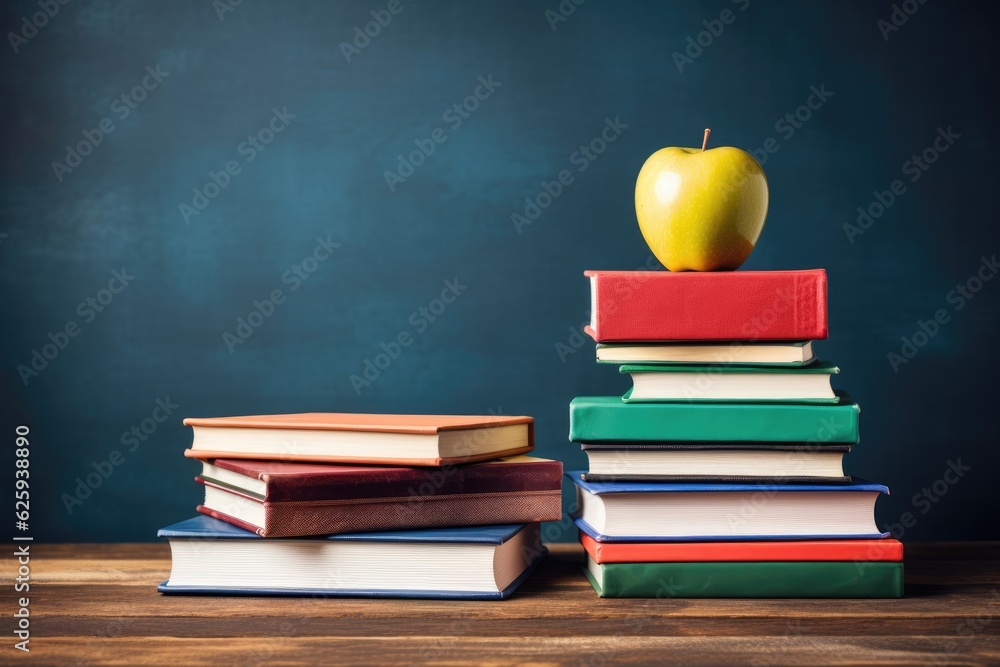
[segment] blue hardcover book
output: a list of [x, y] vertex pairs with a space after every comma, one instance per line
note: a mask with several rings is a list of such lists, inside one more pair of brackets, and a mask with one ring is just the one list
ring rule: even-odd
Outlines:
[[156, 535], [169, 539], [172, 555], [171, 577], [157, 588], [161, 593], [186, 594], [479, 599], [502, 599], [511, 595], [543, 558], [547, 550], [541, 545], [539, 523], [345, 534], [323, 537], [270, 539], [208, 516], [198, 516], [160, 530]]
[[875, 524], [874, 507], [878, 497], [889, 492], [886, 487], [854, 478], [852, 483], [826, 485], [638, 483], [586, 482], [579, 470], [565, 473], [577, 486], [577, 509], [572, 515], [578, 527], [599, 542], [637, 542], [832, 539], [875, 539], [889, 536]]

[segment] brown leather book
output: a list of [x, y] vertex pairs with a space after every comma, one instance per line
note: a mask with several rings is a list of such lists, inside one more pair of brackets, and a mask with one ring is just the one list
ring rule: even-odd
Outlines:
[[487, 460], [532, 451], [534, 441], [534, 420], [527, 416], [488, 416], [420, 415], [337, 413], [294, 414], [206, 418], [186, 418], [183, 423], [194, 428], [193, 446], [184, 452], [186, 456], [203, 459], [213, 458], [297, 461], [389, 465], [430, 466]]
[[488, 462], [431, 468], [350, 466], [227, 459], [205, 460], [198, 481], [205, 486], [205, 501], [197, 510], [265, 537], [284, 537], [423, 528], [523, 523], [558, 520], [562, 517], [561, 504], [562, 463], [528, 456], [515, 456]]

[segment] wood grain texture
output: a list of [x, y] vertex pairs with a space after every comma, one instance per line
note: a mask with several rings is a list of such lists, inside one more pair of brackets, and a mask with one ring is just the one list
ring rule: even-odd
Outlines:
[[[1, 664], [85, 665], [304, 664], [588, 665], [663, 664], [664, 660], [689, 665], [916, 664], [981, 665], [1000, 663], [1000, 544], [992, 543], [913, 544], [907, 548], [906, 598], [895, 600], [599, 600], [579, 570], [583, 552], [577, 545], [553, 545], [549, 559], [510, 600], [500, 602], [161, 596], [154, 587], [169, 574], [169, 548], [163, 544], [33, 545], [30, 656], [5, 646]], [[7, 556], [2, 581], [4, 614], [15, 605], [11, 578], [14, 562]]]

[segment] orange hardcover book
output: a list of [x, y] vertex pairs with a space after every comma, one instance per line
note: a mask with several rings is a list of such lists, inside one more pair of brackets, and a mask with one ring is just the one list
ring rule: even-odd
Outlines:
[[305, 413], [291, 414], [209, 418], [186, 418], [183, 423], [194, 430], [193, 446], [184, 452], [186, 456], [200, 458], [230, 458], [417, 466], [430, 466], [486, 460], [525, 453], [534, 449], [534, 420], [527, 416], [489, 416], [371, 414], [349, 413]]
[[849, 561], [872, 562], [901, 562], [903, 558], [903, 544], [894, 539], [848, 540], [824, 540], [741, 542], [613, 543], [599, 543], [585, 534], [581, 534], [581, 542], [589, 555], [597, 563], [708, 562], [822, 562]]

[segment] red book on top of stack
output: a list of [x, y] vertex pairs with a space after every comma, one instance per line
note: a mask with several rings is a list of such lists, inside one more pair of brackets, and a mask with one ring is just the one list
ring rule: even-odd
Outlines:
[[597, 342], [732, 341], [800, 341], [825, 339], [827, 335], [827, 278], [824, 269], [811, 270], [734, 272], [585, 271], [591, 281], [591, 325], [584, 330]]

